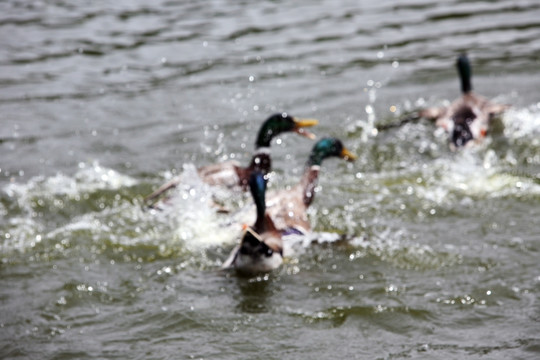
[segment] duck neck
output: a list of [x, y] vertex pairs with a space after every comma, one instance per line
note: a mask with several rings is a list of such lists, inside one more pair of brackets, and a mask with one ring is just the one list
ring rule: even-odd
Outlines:
[[262, 207], [257, 201], [256, 205], [257, 211], [257, 216], [256, 221], [254, 225], [254, 229], [258, 232], [263, 232], [266, 230], [265, 227], [265, 216], [266, 208], [264, 203], [263, 202]]
[[471, 81], [472, 73], [470, 65], [467, 59], [464, 59], [458, 63], [458, 69], [461, 85], [461, 89], [463, 94], [466, 94], [472, 91], [472, 83]]
[[306, 168], [309, 168], [313, 166], [321, 166], [322, 162], [326, 156], [326, 154], [325, 153], [321, 151], [317, 151], [313, 150], [310, 154], [310, 155], [306, 164]]
[[265, 196], [265, 190], [252, 190], [252, 194], [256, 207], [256, 211], [257, 217], [254, 226], [255, 231], [259, 232], [263, 232], [265, 229], [265, 215], [266, 211]]
[[318, 177], [320, 170], [320, 165], [309, 165], [309, 162], [306, 167], [302, 178], [300, 184], [303, 191], [303, 201], [306, 207], [310, 206], [314, 199], [315, 195], [315, 189], [318, 183]]
[[461, 78], [461, 89], [463, 94], [466, 94], [472, 91], [471, 77], [469, 76], [463, 75], [459, 78]]
[[273, 137], [277, 135], [278, 133], [273, 130], [272, 129], [271, 125], [267, 123], [266, 123], [260, 128], [255, 145], [256, 149], [263, 147], [270, 147], [271, 142]]
[[256, 152], [253, 156], [251, 160], [250, 164], [248, 168], [251, 172], [256, 171], [260, 171], [264, 175], [271, 171], [271, 166], [270, 147], [259, 147]]

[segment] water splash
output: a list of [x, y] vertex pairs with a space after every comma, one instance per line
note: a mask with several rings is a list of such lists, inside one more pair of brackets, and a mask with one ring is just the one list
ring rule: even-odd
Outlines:
[[502, 118], [504, 125], [504, 135], [511, 139], [530, 139], [533, 146], [540, 146], [540, 103], [538, 103], [525, 108], [512, 108], [508, 110]]
[[226, 205], [230, 205], [231, 198], [235, 198], [240, 194], [233, 194], [227, 190], [209, 186], [200, 179], [194, 164], [185, 164], [179, 185], [174, 190], [160, 211], [151, 211], [158, 222], [169, 223], [174, 230], [173, 237], [192, 250], [231, 243], [235, 238], [239, 237], [242, 227], [242, 223], [226, 215], [221, 215], [216, 211], [223, 200]]
[[138, 182], [132, 178], [101, 166], [97, 163], [88, 164], [81, 163], [78, 170], [74, 176], [59, 174], [48, 178], [40, 176], [31, 179], [26, 183], [8, 183], [2, 190], [2, 204], [9, 214], [2, 223], [2, 229], [4, 241], [2, 245], [2, 252], [13, 250], [24, 251], [28, 248], [32, 248], [46, 239], [54, 237], [61, 227], [71, 227], [78, 229], [85, 226], [71, 222], [78, 218], [77, 214], [85, 214], [91, 209], [97, 212], [104, 210], [108, 203], [118, 203], [122, 197], [118, 193], [119, 189], [135, 186]]

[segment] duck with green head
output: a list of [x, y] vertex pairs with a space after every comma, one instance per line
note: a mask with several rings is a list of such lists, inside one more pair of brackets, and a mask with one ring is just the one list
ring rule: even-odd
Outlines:
[[332, 157], [338, 157], [350, 161], [354, 161], [357, 157], [347, 149], [340, 140], [336, 138], [328, 137], [320, 140], [313, 146], [304, 170], [302, 177], [299, 183], [290, 189], [269, 193], [267, 204], [267, 211], [274, 223], [276, 227], [283, 235], [293, 234], [306, 235], [311, 229], [307, 214], [307, 210], [314, 200], [315, 194], [315, 190], [318, 184], [318, 178], [322, 163], [326, 159]]
[[[302, 119], [293, 117], [286, 113], [279, 113], [271, 116], [261, 125], [255, 144], [255, 153], [247, 167], [242, 167], [237, 161], [230, 161], [201, 167], [197, 171], [202, 181], [210, 185], [223, 186], [230, 188], [239, 188], [245, 191], [248, 187], [248, 181], [251, 173], [255, 171], [259, 171], [265, 175], [271, 171], [271, 166], [270, 147], [272, 139], [282, 133], [293, 132], [313, 140], [316, 136], [304, 129], [315, 125], [319, 122], [314, 119]], [[176, 177], [159, 188], [149, 195], [145, 197], [145, 203], [148, 204], [153, 202], [169, 190], [177, 186], [180, 182], [180, 177]]]
[[283, 260], [283, 243], [281, 234], [276, 228], [272, 220], [266, 211], [265, 197], [266, 189], [266, 178], [261, 171], [256, 170], [249, 175], [248, 183], [256, 208], [256, 212], [257, 216], [254, 225], [245, 229], [240, 244], [235, 247], [228, 258], [221, 267], [224, 269], [234, 269], [242, 273], [253, 273], [268, 272], [280, 266]]
[[471, 79], [472, 75], [471, 65], [466, 54], [462, 54], [458, 58], [456, 63], [460, 79], [462, 96], [453, 102], [448, 107], [430, 108], [420, 111], [419, 116], [436, 121], [437, 126], [443, 127], [450, 135], [451, 144], [453, 148], [459, 148], [479, 141], [485, 137], [489, 129], [491, 119], [496, 115], [505, 111], [509, 105], [496, 104], [481, 96], [473, 92]]

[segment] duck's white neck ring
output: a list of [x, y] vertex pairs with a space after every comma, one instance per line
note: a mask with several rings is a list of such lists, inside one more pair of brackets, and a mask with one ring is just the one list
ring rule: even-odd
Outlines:
[[270, 147], [261, 147], [256, 150], [256, 154], [263, 154], [270, 155], [271, 149], [270, 151]]

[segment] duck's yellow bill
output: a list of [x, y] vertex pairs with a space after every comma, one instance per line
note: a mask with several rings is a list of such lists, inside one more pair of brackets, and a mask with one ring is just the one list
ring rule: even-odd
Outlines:
[[316, 135], [304, 129], [304, 128], [314, 126], [318, 124], [318, 120], [314, 119], [309, 119], [293, 118], [294, 121], [296, 126], [295, 127], [294, 131], [300, 135], [312, 139], [312, 140], [316, 138]]
[[348, 161], [353, 161], [357, 159], [357, 156], [355, 155], [347, 149], [345, 148], [343, 148], [342, 153], [341, 151], [340, 157]]

